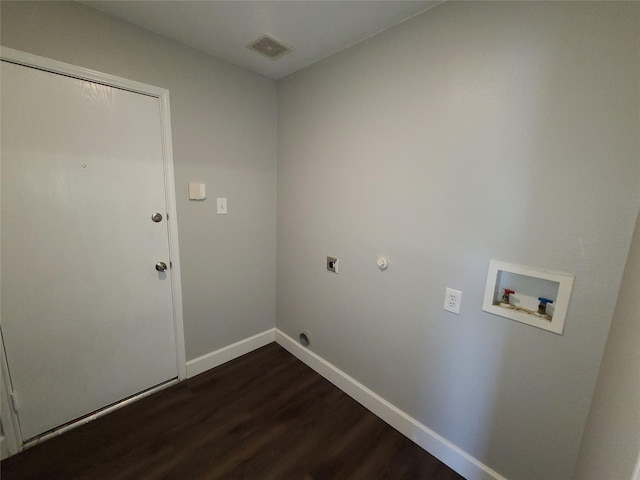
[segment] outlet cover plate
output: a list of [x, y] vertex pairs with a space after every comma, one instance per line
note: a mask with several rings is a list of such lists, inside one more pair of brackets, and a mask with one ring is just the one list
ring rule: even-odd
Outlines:
[[445, 298], [444, 305], [444, 310], [457, 314], [461, 313], [460, 312], [460, 308], [462, 295], [462, 291], [457, 290], [449, 288], [446, 288]]

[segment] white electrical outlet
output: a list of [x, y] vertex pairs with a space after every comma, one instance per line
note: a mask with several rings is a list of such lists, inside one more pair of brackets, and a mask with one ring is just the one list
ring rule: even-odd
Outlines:
[[457, 314], [461, 313], [460, 312], [460, 308], [462, 295], [462, 291], [457, 290], [449, 288], [446, 288], [445, 298], [444, 305], [444, 310]]

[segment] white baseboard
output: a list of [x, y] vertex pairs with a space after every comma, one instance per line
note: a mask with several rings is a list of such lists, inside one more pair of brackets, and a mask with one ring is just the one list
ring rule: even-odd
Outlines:
[[271, 329], [217, 350], [187, 362], [186, 366], [187, 370], [187, 379], [227, 362], [275, 341], [275, 329]]
[[278, 329], [275, 329], [275, 341], [289, 352], [364, 406], [373, 413], [468, 480], [505, 480], [507, 479], [441, 436], [416, 420], [343, 372]]
[[187, 362], [187, 379], [197, 375], [275, 341], [307, 365], [357, 401], [380, 418], [428, 452], [457, 472], [468, 480], [507, 480], [507, 479], [390, 403], [357, 381], [293, 339], [278, 329], [271, 329]]

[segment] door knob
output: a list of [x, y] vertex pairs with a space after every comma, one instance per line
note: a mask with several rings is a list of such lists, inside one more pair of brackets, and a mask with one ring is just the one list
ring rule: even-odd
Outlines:
[[163, 272], [167, 270], [167, 266], [165, 262], [161, 262], [161, 261], [156, 263], [155, 268], [158, 272]]
[[157, 223], [161, 221], [162, 221], [162, 214], [158, 213], [154, 213], [151, 217], [152, 221]]

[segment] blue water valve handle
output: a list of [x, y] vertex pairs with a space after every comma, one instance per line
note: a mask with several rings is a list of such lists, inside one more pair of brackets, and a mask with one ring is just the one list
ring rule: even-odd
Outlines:
[[538, 307], [538, 312], [537, 312], [539, 316], [547, 316], [546, 311], [546, 307], [548, 303], [553, 303], [553, 300], [548, 299], [543, 297], [539, 297], [538, 299], [540, 303]]

